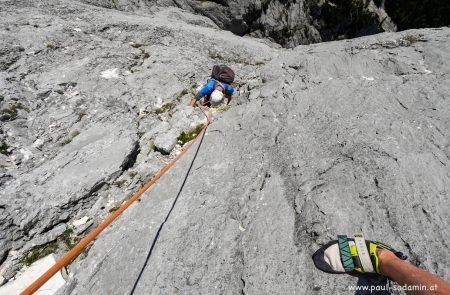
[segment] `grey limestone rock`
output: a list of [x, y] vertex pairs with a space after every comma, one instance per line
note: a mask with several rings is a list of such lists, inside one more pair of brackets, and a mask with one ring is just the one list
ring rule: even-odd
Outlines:
[[[449, 191], [448, 118], [449, 65], [445, 58], [448, 54], [450, 29], [434, 30], [409, 31], [402, 34], [385, 34], [352, 40], [297, 47], [291, 51], [281, 50], [271, 61], [257, 70], [258, 81], [248, 72], [249, 81], [254, 79], [251, 87], [243, 87], [239, 103], [225, 113], [218, 115], [209, 129], [188, 181], [174, 210], [163, 230], [139, 282], [135, 294], [185, 293], [193, 294], [340, 294], [348, 292], [348, 286], [378, 284], [384, 282], [345, 276], [335, 276], [320, 272], [314, 266], [310, 256], [316, 249], [340, 233], [350, 234], [362, 230], [370, 238], [383, 241], [407, 253], [410, 261], [448, 280], [448, 232], [445, 220], [449, 207], [444, 201]], [[153, 188], [98, 240], [87, 258], [72, 268], [74, 274], [63, 294], [82, 294], [94, 290], [100, 294], [129, 293], [137, 278], [156, 233], [176, 194], [193, 155], [192, 150]], [[412, 36], [423, 41], [404, 42]]]
[[[194, 111], [186, 106], [195, 84], [208, 76], [212, 64], [219, 62], [213, 53], [220, 49], [226, 54], [221, 62], [230, 63], [241, 72], [241, 78], [258, 67], [255, 63], [272, 58], [273, 50], [260, 40], [250, 39], [244, 44], [229, 32], [224, 32], [225, 40], [217, 39], [217, 27], [207, 18], [184, 12], [158, 0], [155, 11], [133, 8], [137, 2], [120, 1], [109, 7], [136, 12], [132, 14], [111, 9], [107, 10], [101, 2], [96, 6], [63, 0], [54, 2], [8, 1], [1, 3], [0, 32], [1, 36], [0, 111], [3, 115], [0, 130], [1, 151], [0, 166], [1, 187], [0, 198], [0, 274], [10, 279], [21, 265], [20, 260], [43, 241], [54, 240], [53, 228], [62, 225], [69, 224], [80, 216], [94, 216], [93, 225], [97, 224], [153, 176], [169, 157], [164, 155], [155, 156], [153, 149], [158, 137], [170, 135], [161, 150], [165, 153], [170, 153], [179, 134], [205, 119], [199, 110]], [[255, 49], [261, 53], [257, 56], [252, 55]]]
[[[63, 229], [85, 216], [93, 218], [75, 234], [90, 230], [146, 183], [172, 156], [153, 151], [153, 145], [169, 154], [179, 134], [205, 121], [200, 110], [186, 107], [196, 83], [207, 77], [213, 64], [226, 63], [237, 72], [236, 94], [229, 110], [216, 112], [178, 202], [162, 231], [134, 294], [340, 294], [348, 292], [348, 286], [374, 283], [350, 276], [334, 276], [317, 271], [311, 260], [311, 253], [337, 235], [363, 231], [367, 237], [383, 241], [407, 253], [410, 261], [448, 280], [448, 211], [450, 150], [449, 77], [450, 28], [428, 29], [376, 35], [362, 38], [295, 47], [291, 49], [280, 48], [269, 41], [220, 30], [208, 18], [188, 12], [191, 1], [176, 1], [183, 9], [171, 7], [170, 1], [149, 2], [105, 1], [96, 6], [74, 1], [0, 1], [0, 48], [9, 48], [0, 60], [1, 107], [10, 116], [1, 123], [0, 140], [9, 146], [0, 159], [0, 276], [9, 280], [21, 266], [20, 260], [34, 247], [59, 238]], [[179, 189], [195, 151], [191, 149], [180, 161], [96, 239], [86, 258], [82, 256], [68, 267], [69, 281], [60, 294], [128, 294], [137, 278], [151, 244]], [[281, 6], [273, 4], [267, 22], [277, 26]], [[146, 9], [128, 9], [131, 2], [150, 6]], [[24, 51], [11, 49], [11, 45], [24, 47]]]
[[177, 143], [177, 135], [174, 131], [170, 131], [168, 132], [157, 136], [154, 143], [156, 150], [160, 151], [163, 154], [170, 154], [173, 149]]

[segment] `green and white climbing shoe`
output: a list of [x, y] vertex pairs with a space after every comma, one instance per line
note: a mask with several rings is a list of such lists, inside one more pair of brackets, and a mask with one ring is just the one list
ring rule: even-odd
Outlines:
[[395, 251], [394, 249], [387, 245], [380, 242], [366, 241], [362, 234], [355, 234], [353, 239], [343, 235], [339, 235], [337, 240], [329, 242], [314, 253], [312, 258], [316, 267], [324, 272], [337, 274], [344, 273], [350, 273], [354, 272], [359, 273], [375, 273], [380, 274], [379, 261], [376, 251], [377, 248], [382, 248], [391, 251], [398, 257], [404, 260], [407, 258], [402, 252]]

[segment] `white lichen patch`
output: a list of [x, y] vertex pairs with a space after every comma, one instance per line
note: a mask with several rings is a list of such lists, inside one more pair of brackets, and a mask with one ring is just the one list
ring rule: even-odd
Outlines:
[[101, 73], [101, 77], [107, 79], [112, 79], [119, 78], [119, 72], [117, 68], [113, 68], [115, 69], [108, 69], [102, 72]]
[[29, 150], [25, 149], [21, 149], [19, 150], [20, 152], [23, 156], [23, 162], [25, 162], [29, 160], [33, 155], [33, 153]]
[[80, 219], [73, 221], [72, 225], [76, 227], [78, 227], [86, 223], [89, 219], [89, 217], [85, 216]]

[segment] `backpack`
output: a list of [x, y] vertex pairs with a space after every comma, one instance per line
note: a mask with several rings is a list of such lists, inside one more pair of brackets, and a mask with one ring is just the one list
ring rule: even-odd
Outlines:
[[227, 66], [225, 65], [214, 65], [212, 71], [211, 78], [220, 82], [224, 83], [229, 84], [233, 83], [235, 78], [235, 74], [233, 70]]

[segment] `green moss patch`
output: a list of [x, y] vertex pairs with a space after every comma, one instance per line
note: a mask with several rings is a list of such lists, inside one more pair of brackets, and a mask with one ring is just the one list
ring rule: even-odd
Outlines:
[[67, 250], [71, 250], [81, 239], [80, 237], [73, 235], [73, 228], [69, 227], [68, 227], [59, 238], [64, 245], [67, 249]]
[[230, 106], [228, 105], [221, 105], [221, 106], [213, 108], [212, 107], [212, 111], [216, 113], [218, 112], [222, 112], [226, 111], [230, 109]]
[[189, 90], [187, 89], [182, 90], [178, 95], [177, 95], [175, 99], [179, 102], [181, 101], [181, 99], [183, 96], [188, 94], [189, 92]]
[[86, 246], [81, 253], [82, 256], [83, 254], [83, 258], [86, 258], [87, 257], [89, 252], [93, 245], [93, 242], [92, 242]]
[[73, 130], [75, 131], [71, 131], [68, 135], [68, 137], [64, 140], [63, 145], [69, 144], [74, 138], [80, 134], [80, 131], [78, 130]]
[[77, 116], [78, 114], [78, 121], [82, 121], [80, 120], [87, 115], [86, 112], [80, 111], [82, 112], [78, 112]]
[[134, 178], [138, 173], [138, 172], [134, 170], [130, 170], [129, 169], [128, 174], [131, 178]]
[[236, 81], [232, 83], [231, 84], [235, 89], [240, 87], [244, 85], [245, 85], [245, 83], [241, 83], [241, 82]]
[[160, 107], [155, 109], [154, 112], [157, 114], [161, 114], [167, 112], [169, 112], [170, 115], [175, 107], [175, 104], [172, 102], [167, 102]]
[[132, 42], [130, 44], [131, 47], [136, 48], [140, 48], [142, 45], [143, 44]]
[[55, 252], [57, 250], [58, 246], [56, 241], [54, 241], [43, 245], [34, 247], [22, 258], [21, 263], [26, 266], [30, 265], [36, 261], [50, 254]]
[[194, 128], [186, 132], [182, 132], [178, 137], [177, 139], [179, 144], [182, 146], [188, 142], [194, 139], [201, 131], [204, 127], [204, 124], [199, 124]]
[[401, 39], [404, 39], [406, 42], [407, 40], [408, 46], [419, 41], [420, 39], [419, 37], [414, 35], [409, 34], [405, 36]]
[[55, 253], [59, 248], [65, 251], [69, 251], [78, 244], [82, 237], [75, 235], [72, 227], [68, 227], [57, 239], [46, 244], [34, 247], [25, 254], [22, 259], [21, 262], [24, 266], [28, 266], [40, 259], [45, 257], [50, 254]]
[[125, 179], [121, 180], [118, 180], [114, 182], [114, 186], [115, 185], [119, 187], [122, 187], [125, 183], [126, 185], [127, 180]]

